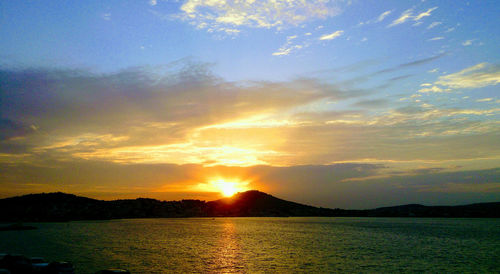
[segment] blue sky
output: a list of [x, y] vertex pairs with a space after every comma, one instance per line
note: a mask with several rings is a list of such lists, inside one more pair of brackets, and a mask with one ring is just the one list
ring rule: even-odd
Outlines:
[[[204, 62], [214, 63], [216, 73], [225, 79], [234, 80], [287, 79], [310, 73], [315, 70], [342, 67], [366, 60], [379, 59], [379, 66], [402, 63], [447, 52], [449, 56], [440, 62], [442, 72], [473, 65], [478, 61], [499, 57], [495, 49], [499, 39], [495, 32], [498, 24], [496, 19], [499, 9], [495, 1], [483, 1], [479, 3], [448, 1], [385, 1], [381, 3], [373, 1], [332, 1], [322, 4], [310, 4], [330, 11], [330, 16], [311, 12], [302, 19], [291, 19], [284, 15], [268, 20], [270, 25], [256, 23], [251, 20], [234, 23], [217, 23], [217, 19], [205, 19], [203, 7], [210, 16], [240, 15], [247, 11], [235, 3], [231, 12], [223, 8], [198, 6], [192, 20], [182, 8], [187, 3], [180, 1], [158, 1], [153, 5], [145, 1], [88, 1], [78, 4], [61, 1], [10, 1], [2, 4], [2, 38], [1, 47], [4, 63], [11, 65], [39, 66], [82, 67], [97, 71], [115, 71], [134, 66], [161, 65], [190, 56]], [[296, 16], [307, 12], [306, 8], [289, 5], [281, 9]], [[320, 36], [341, 30], [340, 36], [331, 40], [319, 40]], [[406, 10], [410, 16], [400, 24], [390, 25], [396, 20], [404, 16]], [[256, 7], [252, 13], [261, 16], [269, 16], [261, 11]], [[227, 28], [238, 33], [226, 33]], [[281, 47], [283, 55], [271, 55], [280, 52]], [[293, 37], [287, 44], [287, 37]]]
[[[318, 205], [353, 207], [387, 205], [407, 201], [434, 203], [465, 203], [500, 199], [500, 128], [499, 121], [500, 45], [499, 24], [500, 5], [494, 1], [288, 1], [157, 0], [153, 1], [5, 1], [0, 4], [1, 123], [0, 162], [4, 175], [0, 176], [0, 188], [6, 196], [29, 192], [59, 190], [107, 198], [145, 196], [168, 199], [187, 196], [213, 198], [210, 182], [226, 177], [239, 182], [241, 189], [259, 188], [284, 197]], [[89, 169], [98, 163], [111, 169], [138, 168], [151, 180], [112, 177], [102, 168]], [[311, 180], [296, 181], [295, 171], [304, 167], [326, 169]], [[364, 196], [354, 195], [375, 187], [379, 190], [368, 205]], [[94, 170], [91, 182], [74, 173], [75, 169]], [[178, 175], [164, 178], [160, 169], [175, 170]], [[329, 198], [340, 191], [349, 198]], [[457, 178], [481, 173], [469, 181]], [[182, 173], [201, 173], [206, 175], [186, 176]]]

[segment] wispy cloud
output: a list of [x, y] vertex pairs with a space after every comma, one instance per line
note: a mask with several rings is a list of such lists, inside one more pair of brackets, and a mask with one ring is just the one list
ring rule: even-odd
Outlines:
[[373, 19], [363, 22], [361, 22], [357, 25], [358, 27], [364, 25], [368, 24], [379, 23], [383, 21], [387, 16], [391, 14], [393, 10], [388, 10], [382, 13], [377, 17]]
[[329, 34], [322, 35], [319, 39], [320, 40], [332, 40], [342, 35], [345, 32], [342, 30], [338, 30], [334, 32]]
[[[446, 91], [441, 88], [437, 86], [432, 86], [431, 84], [431, 87], [427, 87], [419, 89], [418, 92], [424, 93], [428, 93], [430, 92], [435, 93], [439, 93], [444, 92]], [[449, 91], [449, 90], [450, 89], [446, 90]]]
[[386, 17], [392, 13], [392, 10], [389, 10], [384, 12], [378, 16], [376, 22], [380, 22], [384, 20]]
[[297, 0], [287, 1], [235, 1], [213, 0], [187, 0], [181, 7], [182, 14], [181, 18], [195, 25], [201, 29], [206, 29], [210, 31], [219, 31], [223, 27], [234, 29], [241, 27], [268, 28], [280, 28], [292, 26], [296, 26], [301, 23], [313, 20], [326, 18], [338, 15], [341, 11], [341, 1], [301, 1]]
[[431, 29], [442, 24], [442, 22], [432, 22], [427, 28], [427, 29]]
[[434, 7], [429, 9], [425, 12], [423, 12], [417, 15], [413, 18], [414, 21], [418, 21], [425, 17], [426, 17], [430, 16], [432, 11], [436, 10], [439, 7]]
[[297, 50], [301, 49], [305, 46], [304, 45], [296, 44], [294, 46], [293, 41], [299, 36], [295, 35], [291, 35], [293, 36], [288, 36], [285, 44], [278, 49], [277, 51], [272, 53], [273, 56], [281, 56], [288, 55], [294, 51]]
[[105, 13], [101, 15], [102, 19], [107, 20], [105, 21], [110, 21], [111, 19], [111, 13]]
[[469, 39], [471, 40], [467, 40], [462, 43], [463, 46], [469, 46], [473, 44], [473, 42], [477, 39]]
[[500, 67], [486, 63], [480, 63], [462, 70], [456, 73], [450, 74], [444, 76], [440, 76], [436, 84], [454, 89], [467, 88], [479, 88], [488, 86], [492, 85], [496, 85], [500, 83]]
[[479, 99], [475, 101], [477, 102], [490, 102], [494, 100], [493, 98], [482, 98], [484, 99]]
[[401, 15], [390, 24], [389, 23], [388, 27], [391, 27], [404, 23], [409, 20], [413, 18], [412, 14], [413, 10], [414, 9], [407, 9], [409, 10], [405, 10]]
[[413, 8], [405, 10], [401, 15], [390, 24], [389, 23], [388, 27], [391, 27], [402, 24], [406, 22], [411, 20], [415, 22], [417, 23], [415, 24], [421, 24], [420, 20], [431, 15], [431, 12], [437, 9], [439, 7], [433, 7], [424, 12], [414, 15], [413, 14]]
[[448, 54], [446, 53], [442, 53], [437, 55], [426, 58], [424, 58], [409, 62], [401, 64], [397, 66], [385, 69], [380, 70], [373, 73], [371, 74], [374, 75], [397, 71], [401, 69], [417, 66], [431, 62], [440, 58]]
[[433, 93], [449, 92], [454, 89], [471, 88], [480, 88], [493, 85], [500, 83], [500, 67], [486, 63], [480, 63], [452, 74], [441, 76], [432, 85], [428, 83], [422, 84], [423, 88], [418, 91], [424, 93], [434, 92]]
[[435, 37], [427, 40], [430, 41], [435, 41], [442, 40], [445, 38], [441, 36], [439, 37]]

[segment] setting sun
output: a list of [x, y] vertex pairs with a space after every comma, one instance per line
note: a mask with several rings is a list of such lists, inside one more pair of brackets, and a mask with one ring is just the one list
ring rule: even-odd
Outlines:
[[230, 181], [223, 179], [218, 179], [211, 182], [211, 184], [219, 190], [225, 197], [229, 197], [235, 194], [235, 193], [247, 190], [245, 186], [247, 184], [240, 182], [234, 181]]

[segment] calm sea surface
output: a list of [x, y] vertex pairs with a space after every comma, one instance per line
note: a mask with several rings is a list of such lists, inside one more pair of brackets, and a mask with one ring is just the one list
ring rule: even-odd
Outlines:
[[107, 268], [124, 268], [136, 273], [195, 272], [304, 272], [312, 273], [323, 272], [500, 272], [500, 219], [365, 218], [190, 218], [186, 219], [140, 219], [59, 223], [34, 223], [40, 229], [31, 231], [0, 231], [0, 253], [19, 253], [28, 256], [41, 256], [48, 260], [65, 260], [73, 263], [78, 273], [90, 273]]

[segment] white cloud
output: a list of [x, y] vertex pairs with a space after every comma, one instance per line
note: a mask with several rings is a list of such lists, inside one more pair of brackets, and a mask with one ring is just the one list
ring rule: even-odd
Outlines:
[[437, 26], [442, 24], [442, 22], [432, 22], [427, 28], [427, 29], [431, 29]]
[[438, 8], [439, 7], [434, 7], [429, 9], [425, 12], [415, 15], [413, 15], [413, 8], [406, 10], [395, 20], [390, 24], [386, 27], [392, 27], [406, 22], [410, 20], [412, 20], [416, 22], [413, 26], [417, 26], [421, 24], [420, 20], [423, 18], [431, 15], [431, 12]]
[[433, 11], [439, 7], [434, 7], [429, 9], [425, 12], [423, 12], [414, 17], [413, 21], [418, 21], [425, 17], [430, 16], [432, 11]]
[[480, 63], [455, 73], [444, 76], [440, 76], [438, 80], [435, 84], [455, 89], [464, 88], [479, 88], [492, 85], [497, 85], [500, 81], [500, 67], [496, 66], [486, 63]]
[[386, 11], [379, 15], [376, 21], [376, 22], [380, 22], [384, 20], [387, 16], [391, 14], [392, 12], [393, 11], [389, 10], [387, 11]]
[[475, 101], [477, 102], [490, 102], [494, 100], [493, 98], [482, 98], [484, 99], [479, 99]]
[[435, 41], [444, 39], [444, 37], [435, 37], [428, 40], [429, 41]]
[[188, 0], [180, 8], [182, 12], [181, 18], [199, 27], [213, 30], [217, 30], [223, 26], [229, 26], [233, 29], [238, 27], [271, 28], [280, 28], [290, 26], [294, 26], [309, 21], [319, 19], [325, 19], [336, 15], [340, 13], [341, 9], [338, 4], [340, 1], [329, 0], [309, 1], [294, 0], [280, 1], [269, 0], [263, 1], [236, 1], [214, 0]]
[[105, 21], [110, 21], [111, 19], [111, 13], [106, 13], [102, 14], [102, 19], [107, 20]]
[[477, 39], [469, 39], [471, 40], [467, 40], [462, 43], [463, 46], [468, 46], [472, 45], [472, 42]]
[[321, 40], [332, 40], [340, 36], [345, 32], [341, 30], [339, 30], [332, 33], [323, 35], [318, 39]]
[[288, 36], [287, 39], [286, 43], [275, 52], [271, 54], [274, 56], [278, 56], [289, 55], [292, 51], [297, 50], [298, 50], [304, 47], [303, 45], [293, 45], [292, 41], [299, 37], [296, 35], [291, 35], [293, 36]]
[[413, 9], [409, 9], [405, 11], [400, 15], [400, 17], [395, 20], [390, 24], [387, 26], [390, 27], [395, 26], [403, 23], [411, 19], [412, 19], [413, 16], [412, 15]]
[[[449, 92], [454, 89], [471, 88], [480, 88], [492, 85], [496, 85], [500, 83], [500, 67], [485, 63], [480, 63], [458, 72], [438, 77], [440, 78], [432, 84], [428, 83], [421, 84], [422, 89], [417, 90], [421, 93], [427, 93], [432, 92], [434, 93]], [[477, 102], [488, 102], [494, 100], [491, 98], [478, 99]]]
[[152, 7], [153, 6], [157, 5], [157, 0], [150, 0], [149, 3]]
[[274, 56], [290, 55], [288, 54], [290, 54], [293, 48], [294, 47], [285, 48], [287, 47], [282, 47], [277, 51], [271, 54]]
[[379, 15], [379, 16], [375, 18], [364, 22], [360, 22], [357, 26], [358, 27], [360, 27], [366, 24], [369, 24], [378, 23], [382, 21], [389, 15], [392, 13], [392, 10], [387, 10]]
[[425, 93], [433, 92], [434, 93], [440, 93], [446, 91], [444, 90], [443, 89], [436, 86], [433, 86], [429, 88], [423, 88], [419, 90], [418, 91], [418, 92]]

